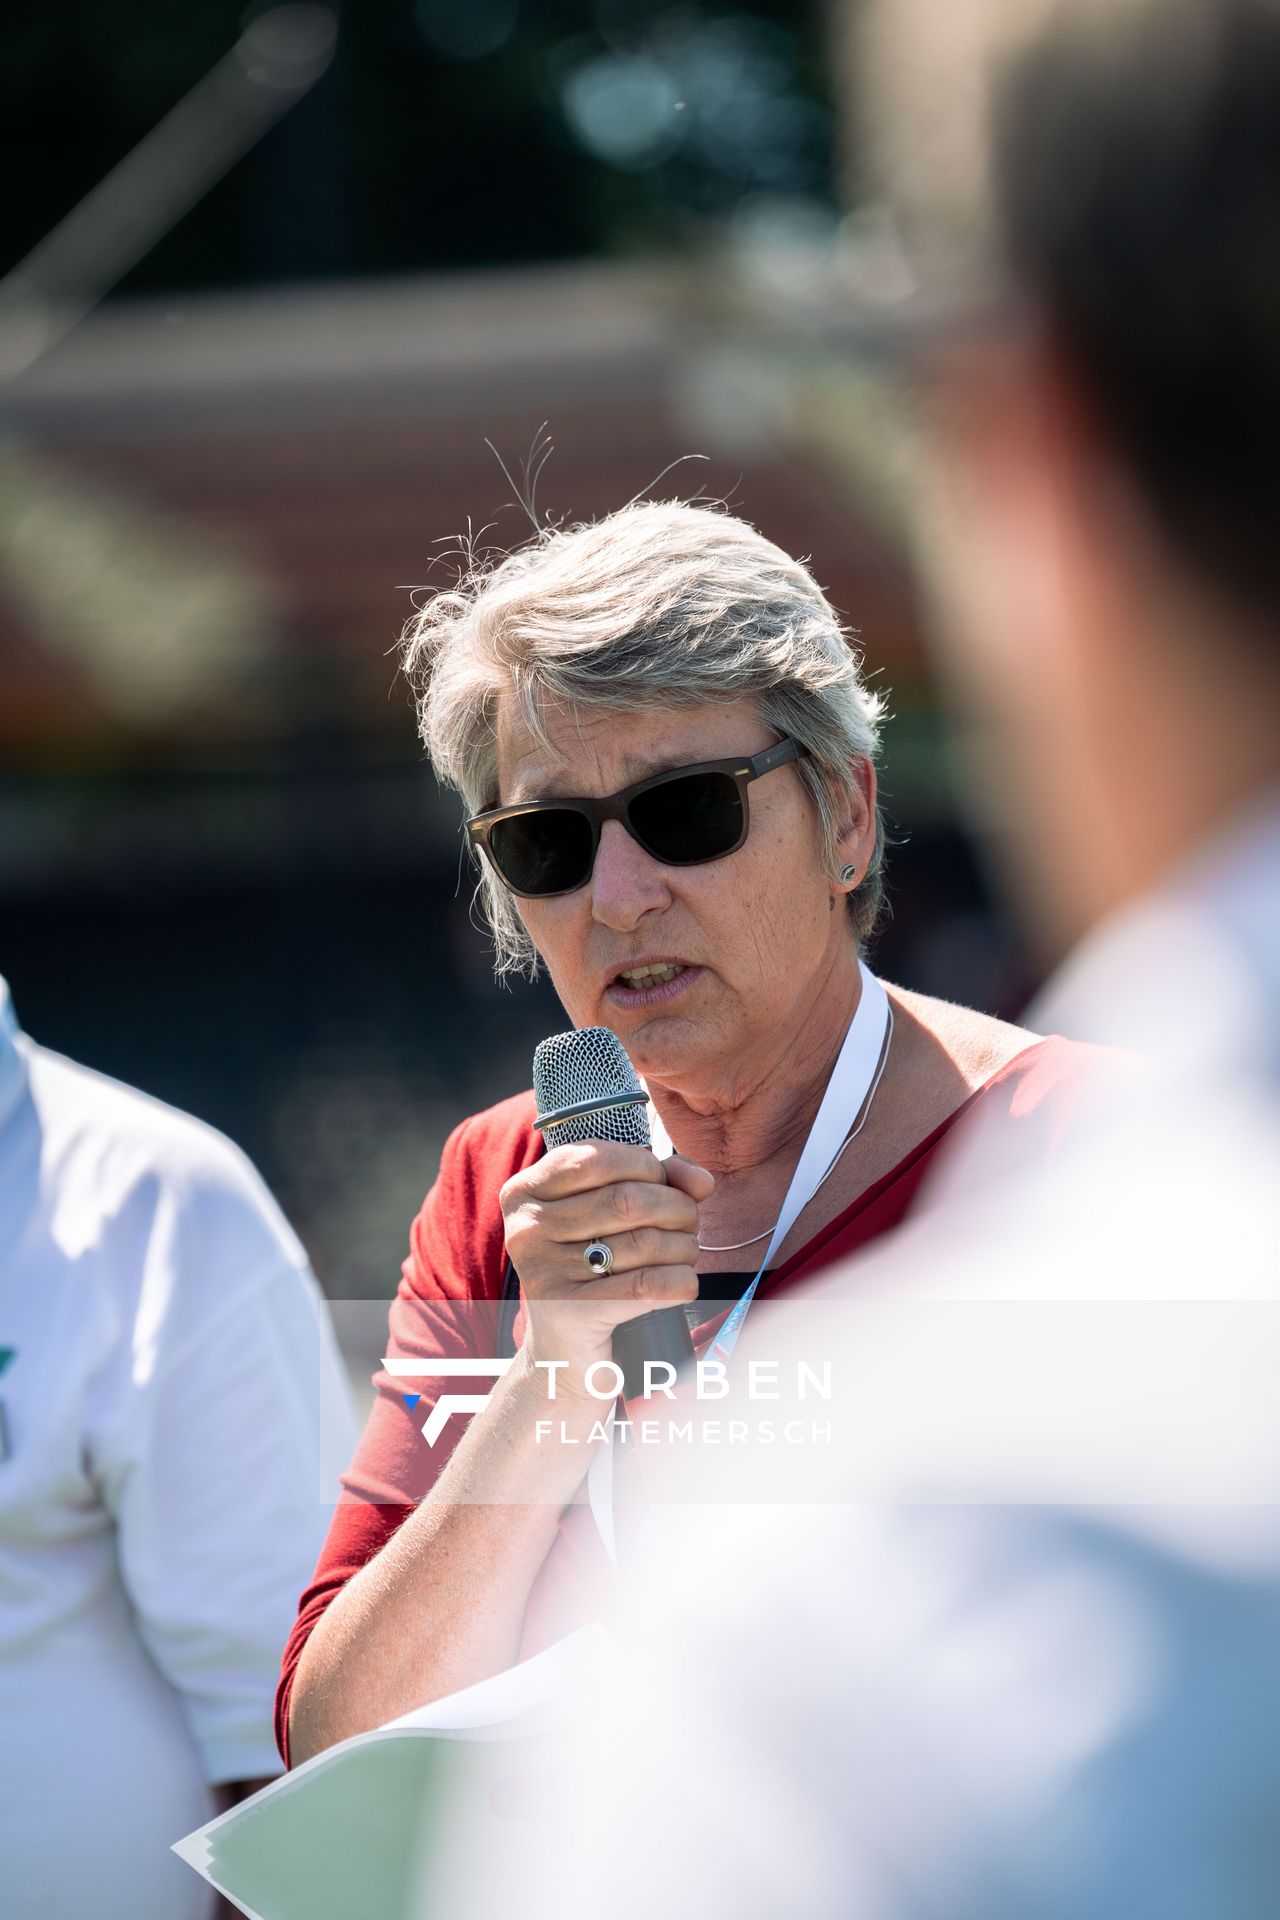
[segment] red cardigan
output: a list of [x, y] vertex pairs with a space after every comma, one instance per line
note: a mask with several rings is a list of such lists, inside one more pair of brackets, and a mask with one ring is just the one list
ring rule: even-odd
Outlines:
[[[436, 1180], [413, 1223], [397, 1295], [391, 1304], [388, 1355], [403, 1357], [499, 1356], [499, 1312], [506, 1258], [498, 1191], [506, 1179], [541, 1156], [542, 1138], [533, 1128], [534, 1098], [525, 1092], [464, 1121], [446, 1141]], [[374, 1377], [378, 1395], [352, 1463], [342, 1480], [344, 1492], [285, 1649], [276, 1701], [276, 1738], [286, 1765], [289, 1698], [298, 1662], [314, 1624], [346, 1582], [382, 1549], [439, 1477], [468, 1422], [453, 1414], [431, 1447], [422, 1434], [423, 1423], [442, 1391], [484, 1391], [485, 1381], [396, 1380], [382, 1370]], [[979, 1103], [1020, 1126], [1035, 1129], [1034, 1147], [1051, 1152], [1089, 1051], [1055, 1037], [1037, 1042], [1012, 1059], [898, 1163], [763, 1282], [757, 1296], [775, 1296], [896, 1227], [910, 1208], [937, 1151], [958, 1121]], [[558, 1536], [529, 1599], [522, 1656], [565, 1630], [565, 1590], [589, 1591], [600, 1570], [601, 1551], [589, 1510], [580, 1504], [566, 1509]], [[524, 1334], [523, 1298], [513, 1329], [517, 1345]], [[418, 1386], [421, 1398], [411, 1411], [403, 1396]], [[716, 1321], [694, 1336], [710, 1336]]]

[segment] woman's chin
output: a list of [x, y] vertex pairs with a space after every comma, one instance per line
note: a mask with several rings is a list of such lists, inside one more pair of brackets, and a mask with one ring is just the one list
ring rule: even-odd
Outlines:
[[656, 1079], [675, 1088], [699, 1075], [699, 1069], [709, 1064], [714, 1050], [705, 1031], [700, 1031], [700, 1024], [674, 1015], [651, 1014], [640, 1023], [619, 1035], [636, 1069], [643, 1077]]

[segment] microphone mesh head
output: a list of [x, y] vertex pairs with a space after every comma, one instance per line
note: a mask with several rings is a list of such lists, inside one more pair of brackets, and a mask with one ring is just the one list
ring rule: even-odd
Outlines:
[[[600, 1026], [553, 1035], [538, 1045], [533, 1061], [533, 1088], [539, 1115], [551, 1114], [579, 1102], [643, 1094], [643, 1087], [624, 1048], [613, 1031]], [[542, 1128], [548, 1149], [583, 1140], [608, 1140], [648, 1147], [650, 1140], [646, 1106], [642, 1101], [583, 1112]]]

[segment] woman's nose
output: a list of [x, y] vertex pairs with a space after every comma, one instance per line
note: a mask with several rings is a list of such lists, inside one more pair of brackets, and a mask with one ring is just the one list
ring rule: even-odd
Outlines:
[[617, 820], [603, 823], [591, 881], [592, 912], [595, 919], [619, 931], [630, 931], [646, 913], [664, 909], [671, 898], [662, 867], [638, 844]]

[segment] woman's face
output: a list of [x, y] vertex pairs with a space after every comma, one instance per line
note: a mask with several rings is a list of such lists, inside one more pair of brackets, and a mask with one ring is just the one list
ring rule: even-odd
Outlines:
[[[739, 850], [711, 862], [682, 868], [658, 863], [615, 820], [604, 823], [591, 879], [576, 892], [545, 900], [517, 899], [518, 910], [574, 1026], [604, 1025], [617, 1033], [640, 1072], [680, 1090], [732, 1093], [805, 1038], [814, 1010], [836, 996], [846, 1016], [857, 957], [841, 890], [824, 873], [817, 812], [792, 763], [749, 785], [749, 834]], [[505, 702], [498, 725], [500, 803], [612, 794], [654, 773], [710, 760], [758, 753], [777, 739], [750, 698], [696, 708], [633, 713], [544, 711], [550, 754]], [[851, 791], [849, 830], [839, 844], [839, 859], [864, 871], [872, 848], [874, 795], [868, 768]], [[623, 970], [663, 963], [681, 971], [636, 988], [621, 978]]]

